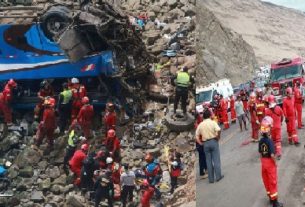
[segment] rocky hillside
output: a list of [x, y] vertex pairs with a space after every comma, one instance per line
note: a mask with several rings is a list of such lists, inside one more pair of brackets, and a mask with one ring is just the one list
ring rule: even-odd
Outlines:
[[269, 3], [264, 3], [258, 0], [244, 1], [246, 0], [203, 0], [202, 3], [214, 13], [216, 17], [220, 19], [221, 23], [232, 29], [239, 34], [241, 34], [245, 40], [247, 42], [252, 46], [255, 52], [258, 62], [262, 64], [268, 63], [287, 57], [292, 57], [300, 55], [304, 55], [305, 47], [305, 17], [304, 13], [291, 9], [274, 5]]
[[196, 81], [197, 85], [205, 85], [211, 82], [213, 82], [221, 78], [229, 78], [233, 84], [238, 84], [243, 82], [252, 78], [252, 73], [257, 63], [255, 57], [252, 47], [243, 40], [242, 36], [225, 27], [225, 25], [220, 22], [210, 10], [206, 8], [204, 3], [200, 1], [197, 7], [197, 23], [198, 21], [197, 34], [198, 43], [197, 52], [197, 58]]

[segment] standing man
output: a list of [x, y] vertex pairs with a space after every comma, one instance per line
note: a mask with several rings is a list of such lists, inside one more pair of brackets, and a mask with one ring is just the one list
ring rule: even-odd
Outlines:
[[236, 123], [236, 118], [235, 103], [235, 99], [234, 95], [231, 95], [230, 98], [230, 105], [231, 117], [231, 121], [232, 123]]
[[5, 87], [1, 94], [0, 95], [0, 112], [1, 110], [4, 115], [4, 118], [7, 125], [7, 126], [11, 126], [12, 124], [12, 110], [10, 105], [13, 99], [13, 88], [14, 90], [17, 86], [17, 83], [12, 79], [10, 79], [5, 86]]
[[53, 88], [50, 83], [46, 80], [43, 80], [40, 84], [40, 89], [38, 93], [38, 97], [40, 101], [39, 102], [36, 106], [34, 110], [34, 119], [38, 121], [41, 121], [39, 120], [40, 118], [42, 113], [44, 101], [45, 101], [46, 97], [52, 97], [54, 96], [54, 92]]
[[275, 102], [275, 97], [272, 95], [268, 96], [269, 108], [266, 108], [265, 112], [266, 116], [270, 116], [273, 120], [273, 125], [271, 129], [271, 137], [275, 146], [275, 154], [278, 160], [279, 159], [281, 158], [282, 151], [281, 148], [281, 128], [282, 122], [284, 118], [284, 114], [283, 111], [280, 106], [277, 106]]
[[298, 129], [302, 129], [304, 125], [302, 123], [302, 105], [303, 99], [302, 92], [300, 88], [300, 82], [296, 82], [294, 89], [295, 108], [297, 115]]
[[63, 90], [59, 95], [58, 105], [57, 107], [59, 114], [59, 124], [60, 132], [63, 133], [64, 133], [65, 130], [68, 123], [68, 121], [71, 116], [71, 109], [72, 91], [68, 88], [68, 84], [67, 83], [63, 83], [62, 88], [63, 86]]
[[295, 107], [294, 103], [295, 103], [293, 95], [292, 88], [290, 87], [289, 86], [286, 90], [286, 96], [283, 101], [283, 110], [287, 127], [288, 139], [290, 145], [294, 144], [293, 143], [297, 146], [301, 145], [300, 144], [297, 133], [296, 126]]
[[[135, 187], [135, 174], [129, 166], [128, 164], [123, 164], [124, 168], [124, 172], [121, 174], [120, 181], [122, 188], [121, 196], [122, 206], [125, 207], [126, 207], [126, 204], [133, 201], [133, 194]], [[128, 199], [128, 202], [127, 201]]]
[[265, 115], [265, 109], [266, 107], [265, 102], [263, 98], [263, 94], [262, 89], [258, 88], [256, 91], [256, 104], [255, 108], [256, 106], [257, 117], [259, 121], [260, 122], [261, 122]]
[[244, 126], [245, 130], [247, 130], [246, 123], [246, 117], [244, 108], [243, 104], [241, 100], [241, 96], [239, 96], [238, 95], [237, 100], [235, 104], [235, 109], [237, 116], [240, 128], [241, 133], [243, 129], [242, 130], [242, 125], [244, 122]]
[[182, 71], [178, 72], [176, 79], [176, 91], [174, 105], [174, 112], [176, 115], [176, 112], [178, 105], [181, 99], [181, 104], [184, 115], [186, 115], [186, 110], [188, 95], [188, 90], [190, 83], [190, 76], [188, 73], [188, 68], [185, 66]]
[[224, 176], [221, 173], [221, 163], [220, 158], [219, 145], [218, 140], [219, 142], [221, 130], [217, 123], [211, 120], [211, 114], [209, 110], [205, 110], [203, 114], [203, 116], [204, 120], [200, 123], [196, 131], [196, 137], [197, 143], [204, 146], [204, 153], [205, 151], [207, 165], [209, 182], [214, 183], [215, 176], [213, 175], [216, 175], [216, 182], [220, 181]]
[[244, 109], [247, 115], [249, 109], [248, 104], [248, 96], [244, 89], [243, 88], [240, 92], [241, 99], [243, 103], [244, 107]]
[[229, 127], [228, 112], [228, 103], [223, 97], [223, 95], [220, 95], [220, 102], [221, 118], [222, 122], [224, 125], [224, 129], [228, 129], [230, 126]]
[[249, 108], [250, 115], [251, 119], [252, 135], [252, 142], [258, 142], [258, 138], [259, 126], [260, 123], [257, 116], [256, 105], [256, 95], [253, 91], [250, 95]]
[[54, 132], [56, 128], [56, 124], [55, 111], [54, 109], [55, 105], [55, 100], [54, 98], [46, 97], [43, 105], [44, 109], [43, 114], [43, 118], [39, 125], [36, 135], [35, 146], [38, 147], [41, 145], [44, 138], [45, 137], [47, 137], [48, 147], [48, 152], [53, 149], [54, 141]]
[[85, 97], [82, 98], [82, 102], [83, 106], [81, 108], [77, 117], [77, 119], [80, 124], [80, 125], [82, 128], [85, 138], [88, 139], [90, 138], [92, 133], [91, 134], [92, 122], [93, 124], [94, 111], [93, 106], [89, 104], [89, 98], [85, 96]]
[[77, 116], [82, 106], [82, 98], [86, 96], [86, 88], [81, 84], [80, 84], [78, 79], [77, 78], [73, 78], [71, 79], [72, 89], [71, 87], [72, 93], [72, 107], [71, 116], [71, 120], [74, 120]]
[[273, 141], [269, 138], [270, 136], [271, 127], [273, 123], [272, 118], [267, 116], [262, 120], [261, 127], [262, 138], [260, 140], [259, 144], [259, 148], [258, 150], [261, 155], [261, 168], [262, 178], [267, 194], [267, 195], [271, 202], [273, 207], [283, 207], [282, 203], [278, 202], [277, 178], [277, 169], [275, 157], [275, 152], [274, 145]]
[[110, 129], [111, 129], [115, 130], [116, 124], [116, 116], [115, 107], [113, 103], [112, 102], [108, 102], [106, 106], [106, 110], [105, 112], [104, 119], [105, 129], [107, 133]]

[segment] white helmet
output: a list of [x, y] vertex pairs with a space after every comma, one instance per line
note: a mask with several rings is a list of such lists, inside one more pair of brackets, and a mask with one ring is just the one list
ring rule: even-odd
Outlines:
[[106, 159], [106, 163], [109, 164], [110, 164], [114, 161], [113, 160], [111, 157], [107, 157]]
[[72, 84], [76, 84], [80, 82], [79, 81], [77, 78], [72, 78], [71, 81]]
[[177, 161], [173, 161], [171, 164], [175, 167], [179, 166], [178, 165], [178, 162]]

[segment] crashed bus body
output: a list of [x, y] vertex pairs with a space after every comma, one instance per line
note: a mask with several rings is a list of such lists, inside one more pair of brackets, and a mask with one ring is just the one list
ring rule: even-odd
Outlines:
[[39, 89], [40, 82], [44, 79], [49, 79], [57, 95], [62, 89], [62, 83], [68, 81], [71, 77], [75, 77], [79, 78], [81, 83], [85, 85], [87, 89], [89, 98], [95, 107], [103, 107], [110, 96], [119, 96], [117, 89], [120, 87], [119, 81], [110, 77], [118, 72], [118, 70], [114, 63], [114, 55], [112, 51], [103, 51], [99, 53], [89, 55], [75, 62], [70, 62], [68, 58], [58, 45], [58, 44], [46, 37], [41, 29], [40, 23], [23, 25], [0, 25], [0, 79], [3, 88], [6, 81], [11, 78], [15, 79], [18, 84], [13, 105], [14, 109], [28, 109], [33, 108], [38, 101], [37, 93]]
[[285, 97], [285, 89], [288, 87], [294, 87], [294, 86], [296, 82], [300, 82], [302, 84], [304, 81], [304, 61], [302, 58], [298, 57], [299, 58], [291, 59], [283, 59], [282, 61], [275, 63], [271, 64], [270, 77], [270, 83], [273, 89], [274, 93], [274, 95], [278, 104], [282, 104], [283, 98], [284, 95]]

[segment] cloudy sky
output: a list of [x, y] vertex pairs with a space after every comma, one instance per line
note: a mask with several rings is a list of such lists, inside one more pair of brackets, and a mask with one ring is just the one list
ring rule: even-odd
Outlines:
[[277, 4], [288, 7], [296, 9], [298, 9], [305, 12], [305, 0], [264, 0], [262, 1], [267, 1], [272, 3]]

